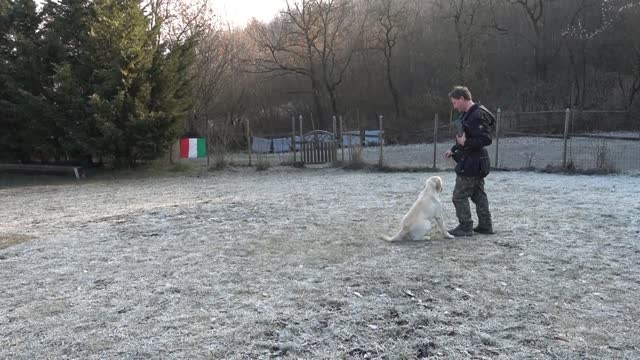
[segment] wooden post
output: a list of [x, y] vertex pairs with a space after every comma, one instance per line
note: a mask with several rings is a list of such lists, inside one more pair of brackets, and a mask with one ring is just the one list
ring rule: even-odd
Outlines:
[[332, 117], [333, 123], [333, 132], [334, 138], [331, 147], [331, 162], [333, 163], [337, 162], [337, 150], [335, 149], [335, 145], [338, 137], [337, 136], [337, 119], [335, 115]]
[[341, 156], [342, 158], [342, 162], [346, 161], [345, 160], [344, 151], [343, 131], [343, 120], [341, 116], [339, 118], [339, 138], [340, 146], [342, 154]]
[[173, 153], [175, 141], [172, 141], [169, 148], [169, 163], [172, 164], [173, 164]]
[[292, 116], [292, 135], [291, 140], [292, 144], [293, 160], [294, 165], [296, 162], [296, 150], [295, 131], [296, 133], [295, 126], [295, 116]]
[[210, 136], [211, 126], [210, 121], [211, 120], [207, 119], [206, 140], [205, 139], [206, 145], [206, 147], [205, 147], [207, 154], [207, 167], [211, 166], [210, 165], [210, 150], [209, 152], [210, 145], [209, 140], [210, 142]]
[[360, 145], [364, 147], [365, 145], [365, 128], [360, 116], [359, 108], [356, 109], [356, 110], [358, 126], [359, 126], [359, 141]]
[[[348, 136], [348, 143], [349, 163], [352, 164], [353, 164], [353, 133], [350, 133]], [[342, 119], [342, 116], [341, 117]]]
[[565, 111], [564, 135], [563, 138], [564, 142], [563, 157], [563, 168], [566, 168], [567, 162], [566, 164], [567, 150], [567, 143], [569, 127], [570, 113], [571, 111], [568, 107]]
[[251, 139], [250, 120], [248, 119], [246, 119], [246, 132], [247, 132], [246, 136], [247, 136], [249, 160], [249, 166], [253, 165], [252, 164], [252, 154]]
[[495, 158], [494, 167], [498, 168], [499, 154], [499, 142], [500, 134], [501, 114], [501, 109], [499, 108], [497, 109], [496, 128], [496, 133], [495, 135], [496, 139]]
[[337, 162], [337, 141], [335, 138], [332, 143], [332, 162], [335, 163]]
[[305, 162], [305, 160], [304, 156], [305, 152], [303, 146], [305, 143], [303, 137], [303, 129], [302, 125], [303, 117], [300, 113], [299, 118], [299, 129], [301, 141], [301, 162]]
[[437, 153], [438, 131], [439, 119], [439, 115], [437, 112], [434, 117], [434, 135], [433, 142], [434, 150], [433, 148], [434, 153], [433, 160], [433, 167], [434, 171], [436, 169]]
[[332, 117], [333, 125], [333, 131], [334, 137], [338, 135], [336, 133], [337, 129], [337, 119], [335, 115]]
[[378, 163], [379, 167], [382, 167], [384, 162], [383, 155], [383, 149], [384, 145], [383, 144], [384, 140], [383, 135], [383, 117], [381, 114], [379, 117], [379, 140], [380, 150], [379, 159]]

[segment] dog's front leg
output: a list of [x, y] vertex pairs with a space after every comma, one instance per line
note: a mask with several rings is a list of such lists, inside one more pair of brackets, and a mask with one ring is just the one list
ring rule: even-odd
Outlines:
[[448, 232], [445, 227], [442, 217], [438, 217], [435, 219], [437, 224], [444, 236], [450, 239], [454, 238], [454, 236], [448, 233]]

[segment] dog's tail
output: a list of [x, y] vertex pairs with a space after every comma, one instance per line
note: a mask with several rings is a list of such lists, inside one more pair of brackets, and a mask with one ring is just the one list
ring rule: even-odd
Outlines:
[[381, 235], [381, 239], [386, 241], [390, 242], [394, 241], [393, 238], [390, 237], [386, 235]]
[[404, 236], [404, 232], [402, 230], [392, 237], [390, 237], [386, 235], [381, 235], [381, 238], [389, 242], [392, 242], [401, 240]]

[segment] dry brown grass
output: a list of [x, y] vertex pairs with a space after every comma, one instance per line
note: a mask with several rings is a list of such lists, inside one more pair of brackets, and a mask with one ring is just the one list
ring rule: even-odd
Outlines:
[[36, 237], [26, 235], [18, 234], [0, 234], [0, 249], [3, 249], [29, 241]]

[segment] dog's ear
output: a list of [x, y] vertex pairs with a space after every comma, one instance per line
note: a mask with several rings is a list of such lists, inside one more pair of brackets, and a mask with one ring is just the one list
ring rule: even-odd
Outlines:
[[441, 193], [442, 191], [442, 181], [440, 177], [436, 176], [434, 178], [435, 188], [438, 193]]
[[431, 176], [433, 177], [428, 178], [426, 182], [426, 187], [429, 188], [438, 193], [442, 191], [442, 183], [440, 177], [436, 176]]

